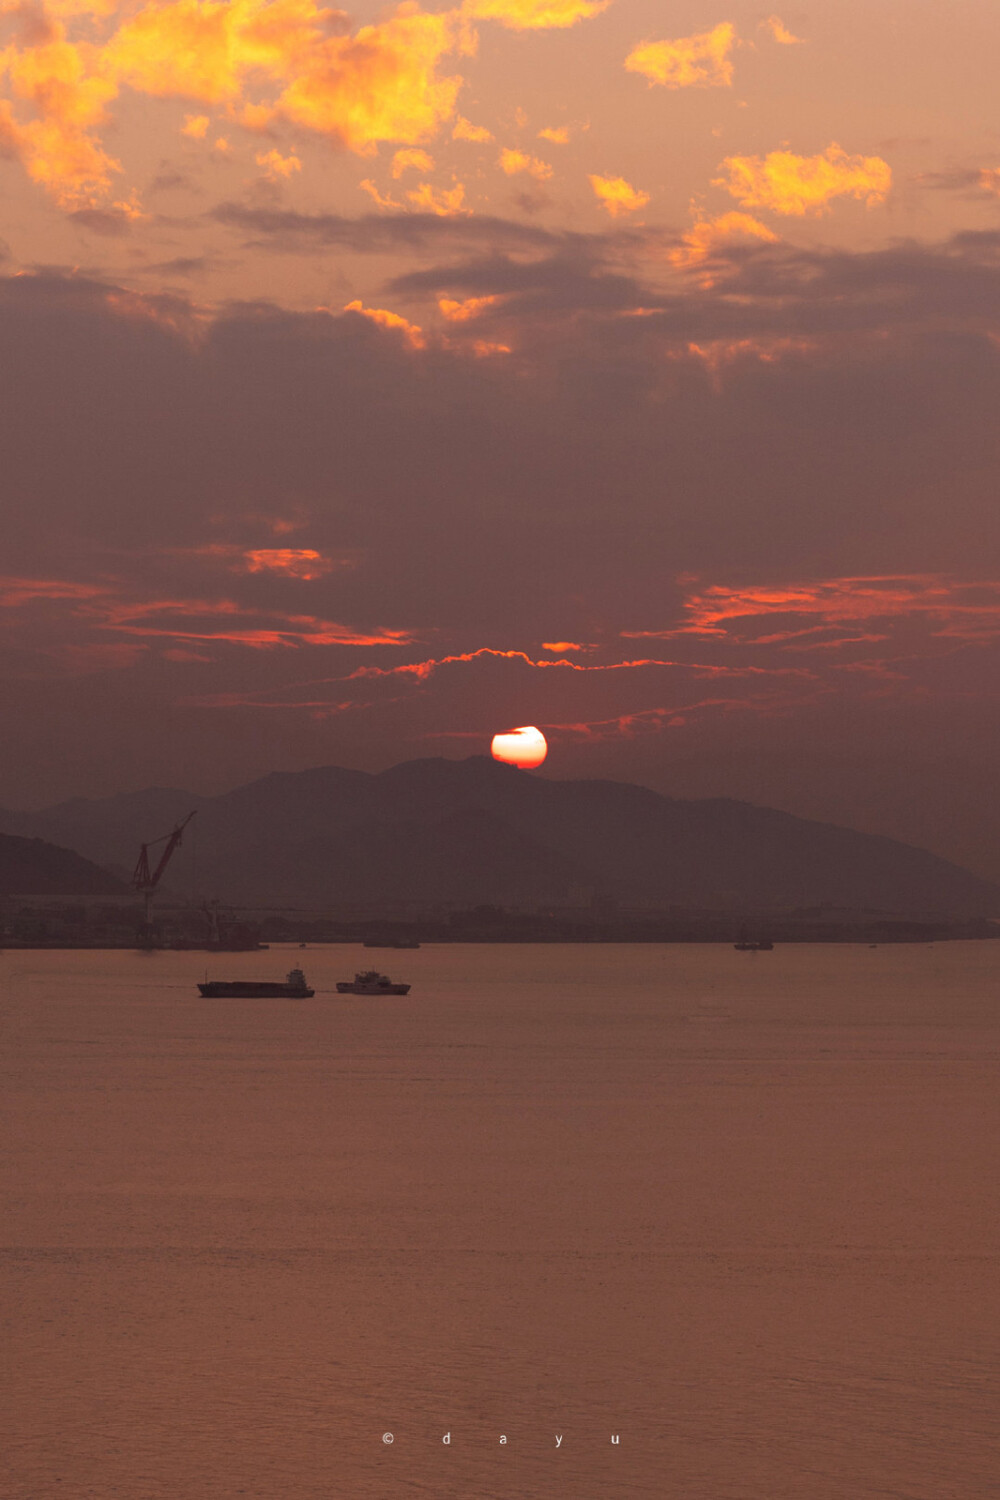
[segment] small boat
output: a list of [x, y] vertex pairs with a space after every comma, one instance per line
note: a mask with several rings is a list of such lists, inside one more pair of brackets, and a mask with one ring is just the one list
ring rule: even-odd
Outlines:
[[197, 985], [202, 997], [217, 998], [312, 998], [316, 992], [308, 986], [303, 970], [296, 968], [288, 973], [285, 983], [270, 981], [206, 981]]
[[745, 952], [772, 951], [774, 946], [772, 941], [765, 939], [753, 941], [743, 938], [734, 944], [734, 948], [738, 951]]
[[388, 977], [373, 970], [356, 973], [353, 982], [339, 981], [336, 986], [338, 993], [345, 994], [374, 995], [406, 995], [412, 987], [408, 984], [394, 982]]

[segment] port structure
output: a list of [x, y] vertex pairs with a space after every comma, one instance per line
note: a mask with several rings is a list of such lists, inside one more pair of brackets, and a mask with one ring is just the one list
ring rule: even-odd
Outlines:
[[[142, 845], [132, 879], [133, 888], [144, 897], [144, 935], [147, 942], [152, 940], [152, 914], [154, 894], [161, 878], [175, 851], [182, 841], [184, 831], [198, 809], [194, 810], [169, 833]], [[155, 869], [151, 868], [149, 851], [157, 848], [161, 844], [165, 845]]]

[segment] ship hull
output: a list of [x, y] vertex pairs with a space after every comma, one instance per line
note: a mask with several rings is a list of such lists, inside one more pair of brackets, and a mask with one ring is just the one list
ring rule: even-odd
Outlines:
[[385, 995], [407, 995], [411, 987], [409, 984], [393, 984], [382, 986], [363, 986], [356, 983], [339, 982], [336, 987], [339, 994], [353, 994], [370, 996]]
[[208, 998], [278, 998], [299, 999], [314, 997], [315, 991], [310, 987], [293, 987], [279, 983], [257, 982], [216, 982], [199, 983], [198, 988], [202, 996]]

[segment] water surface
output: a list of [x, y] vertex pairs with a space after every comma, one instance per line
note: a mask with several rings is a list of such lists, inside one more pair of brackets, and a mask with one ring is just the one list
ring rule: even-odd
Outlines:
[[[652, 1496], [694, 1500], [977, 1500], [995, 1492], [998, 1463], [1000, 943], [908, 947], [790, 946], [751, 956], [720, 946], [441, 946], [400, 953], [333, 947], [208, 958], [211, 977], [277, 977], [300, 960], [319, 992], [313, 1001], [202, 1001], [205, 955], [11, 951], [1, 955], [7, 1156], [3, 1216], [5, 1429], [11, 1434], [4, 1499], [256, 1500]], [[407, 1000], [335, 996], [333, 982], [374, 961], [415, 986]]]

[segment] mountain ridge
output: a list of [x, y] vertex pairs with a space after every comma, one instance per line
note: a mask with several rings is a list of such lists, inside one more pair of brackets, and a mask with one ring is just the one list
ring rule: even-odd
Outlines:
[[74, 851], [41, 839], [0, 833], [0, 896], [120, 896], [127, 893], [128, 887], [102, 867]]
[[626, 782], [605, 779], [558, 781], [476, 756], [457, 761], [431, 756], [372, 773], [329, 765], [298, 772], [273, 772], [212, 798], [164, 787], [100, 801], [77, 799], [31, 814], [0, 813], [0, 828], [58, 841], [100, 864], [132, 867], [140, 844], [158, 838], [193, 807], [200, 887], [236, 904], [342, 906], [357, 902], [574, 905], [602, 902], [723, 910], [832, 906], [951, 916], [986, 916], [1000, 910], [997, 888], [937, 855], [880, 835], [863, 833], [730, 798], [678, 799]]

